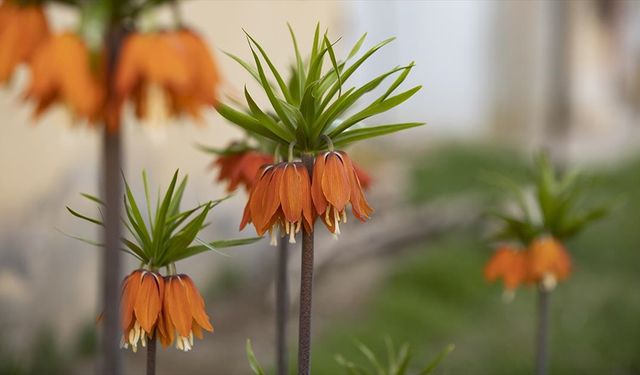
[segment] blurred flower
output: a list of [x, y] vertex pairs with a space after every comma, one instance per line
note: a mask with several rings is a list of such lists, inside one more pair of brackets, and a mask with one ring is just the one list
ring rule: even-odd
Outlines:
[[528, 275], [531, 281], [538, 283], [547, 290], [553, 290], [558, 282], [568, 277], [571, 271], [571, 260], [569, 255], [563, 245], [553, 237], [546, 236], [536, 239], [530, 246], [528, 252]]
[[31, 83], [25, 94], [26, 99], [30, 99], [36, 101], [36, 117], [41, 114], [51, 105], [57, 102], [61, 102], [71, 111], [74, 116], [92, 121], [96, 120], [101, 113], [104, 96], [104, 92], [98, 75], [91, 69], [89, 52], [83, 40], [77, 35], [70, 32], [53, 35], [41, 44], [35, 52], [30, 63], [32, 75]]
[[196, 33], [187, 29], [148, 33], [132, 33], [124, 41], [116, 75], [116, 90], [119, 106], [127, 100], [133, 101], [137, 118], [153, 123], [162, 123], [172, 117], [188, 114], [197, 119], [201, 118], [200, 110], [204, 106], [214, 105], [218, 102], [216, 89], [220, 79], [215, 63], [206, 45]]
[[503, 246], [496, 250], [494, 254], [484, 268], [484, 276], [486, 280], [493, 282], [500, 278], [503, 280], [505, 288], [505, 297], [508, 301], [513, 295], [514, 290], [522, 283], [526, 281], [527, 273], [526, 261], [527, 259], [525, 251], [509, 246]]
[[190, 351], [194, 344], [193, 335], [201, 339], [203, 338], [202, 328], [213, 333], [213, 327], [205, 310], [204, 300], [193, 282], [187, 275], [181, 274], [165, 277], [165, 283], [163, 307], [163, 315], [158, 326], [158, 332], [161, 343], [166, 347], [172, 343], [175, 337], [177, 350]]
[[0, 83], [4, 83], [8, 81], [17, 65], [24, 62], [28, 62], [37, 47], [46, 39], [49, 34], [49, 27], [42, 7], [38, 5], [21, 5], [17, 4], [13, 1], [3, 1], [0, 5]]
[[220, 167], [219, 174], [217, 180], [219, 182], [228, 181], [227, 191], [232, 192], [241, 184], [249, 191], [254, 184], [260, 167], [264, 165], [273, 163], [273, 156], [271, 155], [252, 150], [248, 150], [241, 152], [218, 156], [212, 165]]
[[312, 231], [314, 217], [311, 198], [311, 184], [306, 166], [299, 162], [285, 162], [274, 165], [263, 166], [258, 173], [256, 182], [251, 190], [240, 227], [242, 230], [249, 222], [253, 223], [258, 234], [262, 235], [268, 230], [271, 236], [271, 244], [275, 246], [278, 230], [282, 235], [288, 234], [290, 243], [295, 243], [295, 234], [299, 232], [303, 224], [307, 232]]
[[143, 347], [146, 346], [146, 342], [147, 336], [153, 337], [155, 327], [161, 313], [164, 290], [164, 280], [160, 274], [146, 270], [139, 269], [134, 271], [126, 278], [123, 284], [122, 297], [122, 324], [123, 330], [122, 347], [127, 348], [130, 344], [134, 352], [136, 353], [139, 341]]
[[318, 155], [315, 160], [311, 192], [314, 205], [319, 216], [324, 216], [323, 222], [331, 232], [336, 234], [340, 234], [339, 221], [347, 222], [345, 210], [347, 203], [351, 203], [353, 216], [364, 222], [374, 210], [368, 204], [364, 195], [361, 184], [350, 159], [346, 153], [341, 151], [329, 151]]

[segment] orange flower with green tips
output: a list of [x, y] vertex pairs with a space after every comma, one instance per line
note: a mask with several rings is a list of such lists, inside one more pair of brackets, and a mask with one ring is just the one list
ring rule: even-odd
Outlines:
[[495, 252], [484, 268], [484, 275], [486, 280], [492, 282], [502, 278], [506, 291], [513, 291], [521, 284], [525, 282], [527, 278], [527, 257], [524, 250], [508, 246], [502, 246]]
[[0, 5], [0, 84], [8, 81], [11, 77], [15, 69], [19, 64], [29, 62], [34, 53], [39, 46], [49, 35], [49, 26], [42, 6], [38, 5], [19, 5], [17, 1], [5, 0]]
[[571, 274], [571, 258], [563, 245], [557, 240], [548, 236], [537, 238], [530, 246], [528, 252], [528, 276], [531, 281], [541, 285], [548, 290], [554, 289], [558, 281], [566, 279]]
[[121, 320], [123, 331], [123, 336], [120, 345], [124, 348], [131, 346], [132, 352], [136, 352], [139, 344], [144, 348], [148, 337], [152, 337], [161, 312], [164, 289], [164, 280], [162, 276], [157, 273], [146, 270], [139, 269], [132, 272], [123, 282], [121, 308]]

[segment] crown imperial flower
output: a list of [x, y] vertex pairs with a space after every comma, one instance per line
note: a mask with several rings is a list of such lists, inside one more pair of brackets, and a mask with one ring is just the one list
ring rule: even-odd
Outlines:
[[227, 155], [220, 155], [212, 164], [219, 167], [219, 173], [217, 179], [218, 182], [228, 181], [227, 192], [235, 191], [239, 185], [243, 185], [248, 192], [255, 183], [259, 170], [262, 165], [273, 163], [273, 156], [254, 150], [248, 150]]
[[172, 343], [175, 337], [176, 343], [176, 348], [180, 350], [187, 351], [191, 350], [194, 344], [194, 335], [200, 339], [204, 338], [203, 337], [202, 329], [213, 332], [213, 327], [210, 322], [208, 315], [206, 314], [204, 301], [197, 288], [189, 276], [184, 274], [172, 275], [165, 278], [166, 283], [163, 304], [163, 315], [162, 322], [159, 326], [159, 334], [161, 343], [166, 347]]
[[367, 220], [373, 211], [366, 200], [358, 177], [351, 161], [347, 154], [341, 151], [329, 151], [318, 155], [315, 161], [311, 191], [314, 206], [318, 215], [323, 218], [323, 222], [332, 233], [340, 234], [339, 221], [347, 222], [345, 207], [350, 203], [353, 215], [363, 222]]
[[503, 246], [497, 249], [484, 268], [484, 276], [487, 281], [493, 282], [501, 278], [504, 284], [506, 295], [510, 296], [517, 287], [522, 283], [526, 281], [527, 275], [526, 259], [527, 259], [525, 251], [509, 246]]
[[258, 173], [256, 182], [250, 194], [240, 227], [242, 230], [249, 222], [253, 223], [258, 234], [263, 235], [266, 231], [270, 233], [273, 245], [275, 245], [278, 232], [289, 235], [289, 241], [295, 244], [295, 234], [299, 232], [303, 226], [307, 232], [312, 231], [314, 217], [310, 194], [311, 186], [308, 172], [305, 166], [299, 162], [283, 162], [278, 164], [263, 166]]
[[571, 274], [571, 259], [563, 244], [553, 237], [545, 236], [537, 239], [531, 244], [529, 250], [528, 261], [529, 277], [533, 282], [540, 283], [545, 289], [550, 290], [554, 289], [558, 281], [566, 279]]
[[130, 346], [135, 353], [139, 343], [145, 348], [148, 337], [153, 337], [154, 329], [161, 313], [163, 295], [164, 293], [164, 280], [161, 275], [151, 271], [138, 269], [125, 278], [122, 289], [122, 304], [121, 308], [123, 335], [121, 345], [124, 349]]

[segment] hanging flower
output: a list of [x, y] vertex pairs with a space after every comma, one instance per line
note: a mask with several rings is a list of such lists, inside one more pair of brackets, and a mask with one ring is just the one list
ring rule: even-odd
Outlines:
[[121, 346], [124, 348], [132, 347], [133, 352], [137, 352], [139, 342], [144, 348], [146, 345], [146, 341], [148, 337], [153, 337], [155, 328], [161, 313], [164, 290], [164, 280], [161, 275], [151, 271], [138, 269], [125, 278], [122, 290], [122, 304], [121, 309], [123, 334]]
[[526, 256], [525, 251], [509, 246], [501, 246], [494, 254], [484, 268], [484, 276], [486, 280], [493, 282], [500, 278], [503, 280], [506, 294], [504, 295], [509, 299], [513, 295], [513, 291], [522, 283], [526, 281], [527, 274], [526, 261]]
[[347, 203], [351, 203], [353, 216], [364, 222], [368, 219], [373, 210], [368, 204], [364, 195], [361, 184], [350, 159], [346, 153], [341, 151], [329, 151], [318, 155], [315, 161], [311, 194], [315, 208], [319, 216], [323, 217], [323, 222], [331, 232], [336, 234], [340, 234], [339, 223], [341, 219], [345, 224], [347, 220], [345, 210]]
[[163, 307], [163, 314], [161, 322], [158, 326], [158, 332], [161, 343], [166, 347], [176, 340], [176, 348], [180, 350], [187, 351], [191, 350], [194, 344], [194, 335], [200, 339], [203, 338], [202, 328], [213, 333], [213, 327], [205, 310], [204, 300], [193, 282], [187, 275], [180, 274], [165, 277], [165, 283]]
[[250, 191], [255, 182], [260, 167], [264, 165], [273, 163], [273, 156], [258, 151], [250, 150], [225, 155], [221, 155], [214, 161], [213, 165], [220, 168], [217, 180], [219, 182], [228, 181], [227, 192], [235, 191], [239, 185], [243, 185], [247, 191]]
[[528, 274], [531, 281], [538, 283], [547, 290], [553, 290], [558, 282], [567, 278], [571, 271], [571, 259], [564, 246], [556, 239], [548, 236], [537, 238], [530, 246], [528, 252]]
[[301, 162], [284, 162], [274, 165], [268, 165], [261, 167], [257, 175], [257, 181], [251, 190], [240, 227], [242, 230], [249, 222], [253, 223], [258, 234], [262, 235], [268, 231], [271, 236], [271, 244], [276, 245], [278, 229], [282, 235], [289, 234], [289, 242], [295, 243], [295, 234], [299, 232], [303, 226], [307, 232], [312, 231], [314, 215], [311, 200], [311, 185], [307, 169]]
[[131, 100], [134, 104], [137, 117], [151, 123], [162, 123], [173, 117], [188, 114], [197, 119], [201, 118], [200, 111], [203, 106], [215, 105], [217, 101], [217, 88], [220, 78], [214, 61], [206, 45], [195, 32], [185, 29], [148, 33], [132, 33], [124, 41], [116, 75], [116, 90], [120, 106], [125, 100]]
[[0, 83], [4, 83], [9, 80], [16, 66], [22, 63], [28, 62], [36, 49], [49, 35], [49, 27], [42, 7], [37, 5], [23, 5], [15, 4], [14, 1], [3, 1], [0, 5]]
[[40, 45], [34, 54], [30, 64], [32, 75], [32, 81], [26, 92], [25, 97], [36, 102], [36, 117], [41, 114], [54, 103], [59, 102], [63, 104], [77, 117], [93, 121], [100, 115], [104, 94], [98, 75], [91, 69], [89, 52], [83, 40], [76, 34], [69, 32], [53, 35]]

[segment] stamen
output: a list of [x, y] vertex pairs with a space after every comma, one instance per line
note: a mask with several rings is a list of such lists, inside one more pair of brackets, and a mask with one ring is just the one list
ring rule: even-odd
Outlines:
[[273, 246], [277, 246], [277, 235], [275, 230], [271, 229], [269, 230], [270, 240], [270, 245]]
[[332, 208], [328, 207], [325, 212], [325, 223], [326, 221], [327, 225], [331, 225], [330, 215], [330, 211], [331, 209]]
[[346, 208], [344, 211], [343, 209], [342, 215], [342, 219], [343, 223], [345, 223], [346, 225], [347, 221]]
[[340, 223], [340, 216], [338, 212], [334, 208], [334, 218], [335, 234], [340, 234], [339, 221]]
[[[289, 232], [289, 243], [296, 243], [295, 238], [295, 233], [296, 233], [294, 229], [293, 228], [293, 223], [290, 224], [291, 230]], [[287, 224], [289, 224], [288, 222]]]
[[295, 232], [298, 233], [301, 229], [301, 224], [302, 220], [301, 220], [297, 222]]

